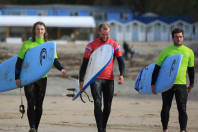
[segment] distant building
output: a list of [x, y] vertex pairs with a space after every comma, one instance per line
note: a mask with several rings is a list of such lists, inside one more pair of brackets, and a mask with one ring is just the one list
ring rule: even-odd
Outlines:
[[95, 18], [96, 24], [104, 23], [104, 22], [113, 20], [121, 22], [128, 22], [132, 20], [133, 20], [133, 13], [131, 9], [126, 6], [87, 6], [63, 5], [58, 5], [54, 4], [56, 5], [47, 5], [25, 6], [11, 5], [7, 5], [0, 7], [3, 16], [4, 15], [18, 15], [37, 16], [91, 16]]
[[193, 25], [193, 40], [197, 40], [198, 42], [198, 22], [195, 22]]
[[113, 40], [119, 41], [123, 41], [125, 33], [127, 33], [125, 31], [124, 24], [121, 23], [117, 21], [108, 21], [107, 23], [109, 24], [111, 29], [110, 36]]
[[[29, 6], [7, 5], [4, 6], [0, 6], [0, 19], [3, 19], [3, 16], [10, 16], [10, 19], [13, 19], [8, 22], [4, 21], [0, 21], [0, 30], [1, 28], [0, 34], [4, 34], [0, 39], [0, 40], [4, 40], [4, 38], [9, 37], [23, 37], [23, 39], [28, 39], [31, 34], [31, 27], [34, 22], [38, 20], [44, 20], [48, 28], [49, 34], [51, 39], [55, 39], [78, 40], [85, 40], [92, 41], [94, 36], [95, 31], [95, 27], [98, 24], [110, 21], [116, 21], [124, 23], [128, 22], [133, 20], [133, 13], [130, 8], [118, 6], [112, 7], [87, 6], [60, 5], [43, 5]], [[124, 35], [120, 32], [115, 37], [115, 39], [122, 40]], [[27, 19], [27, 17], [32, 17], [31, 22], [27, 25], [24, 24]], [[95, 21], [95, 26], [94, 25], [92, 20], [90, 21], [86, 18], [93, 17]], [[73, 17], [77, 18], [80, 17], [80, 20], [71, 21]], [[24, 17], [24, 21], [17, 21], [22, 18], [20, 17]], [[64, 19], [63, 21], [64, 17], [68, 18], [65, 22]], [[82, 22], [87, 20], [87, 24]], [[59, 19], [50, 19], [56, 17]], [[17, 25], [16, 22], [22, 23]], [[10, 25], [7, 23], [12, 23]], [[13, 23], [15, 19], [16, 21]], [[121, 26], [120, 25], [119, 30]]]
[[186, 19], [179, 19], [175, 21], [170, 24], [171, 28], [171, 30], [175, 28], [180, 28], [184, 30], [184, 40], [192, 40], [193, 38], [193, 21]]
[[[102, 7], [98, 6], [84, 6], [62, 5], [53, 5], [42, 5], [30, 6], [4, 5], [0, 5], [0, 41], [4, 41], [8, 37], [21, 37], [26, 40], [31, 34], [31, 27], [34, 21], [43, 20], [46, 24], [48, 28], [49, 34], [51, 39], [60, 39], [72, 41], [79, 40], [93, 41], [95, 35], [95, 28], [98, 24], [105, 23], [109, 23], [111, 27], [111, 38], [117, 41], [139, 42], [140, 41], [172, 41], [171, 32], [174, 28], [178, 27], [183, 29], [185, 33], [184, 38], [186, 40], [198, 40], [198, 24], [196, 23], [193, 24], [193, 20], [189, 17], [163, 17], [151, 12], [146, 13], [141, 16], [135, 16], [132, 10], [126, 6], [106, 6]], [[6, 21], [3, 19], [7, 16], [12, 17], [12, 20]], [[25, 21], [29, 21], [30, 20], [29, 25], [25, 25]], [[24, 21], [18, 21], [23, 17]], [[26, 19], [27, 17], [32, 17], [32, 19]], [[21, 26], [16, 26], [19, 25], [21, 24]]]
[[171, 32], [174, 28], [178, 27], [183, 29], [185, 33], [184, 39], [187, 40], [192, 40], [192, 32], [193, 34], [192, 22], [193, 22], [191, 18], [187, 17], [163, 17], [161, 16], [151, 17], [137, 16], [139, 17], [135, 17], [135, 20], [139, 21], [145, 24], [146, 25], [145, 30], [146, 37], [145, 41], [168, 41], [172, 40], [171, 36]]
[[142, 41], [146, 41], [146, 24], [142, 23], [143, 22], [136, 20], [134, 20], [130, 22], [125, 25], [125, 31], [124, 40], [127, 41], [136, 41], [134, 42]]

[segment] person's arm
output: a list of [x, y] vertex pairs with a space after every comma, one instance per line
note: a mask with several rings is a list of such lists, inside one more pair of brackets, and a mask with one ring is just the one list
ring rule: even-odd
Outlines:
[[84, 78], [86, 71], [89, 60], [88, 58], [83, 58], [83, 60], [82, 64], [80, 68], [79, 77], [79, 81], [82, 82], [84, 81]]
[[124, 77], [123, 76], [125, 72], [125, 66], [124, 61], [122, 57], [123, 56], [118, 56], [120, 57], [117, 57], [118, 64], [120, 73], [119, 82], [119, 84], [123, 84], [124, 82]]
[[83, 86], [84, 80], [84, 78], [86, 71], [89, 60], [89, 58], [85, 58], [84, 56], [82, 64], [80, 68], [79, 75], [79, 79], [80, 89], [81, 91]]
[[20, 81], [20, 75], [23, 61], [24, 60], [18, 57], [17, 60], [15, 67], [15, 78], [17, 87], [21, 88], [22, 87]]
[[56, 68], [60, 71], [61, 71], [62, 75], [65, 76], [66, 74], [66, 72], [64, 68], [59, 61], [58, 58], [55, 58], [54, 61], [54, 63], [53, 63]]
[[64, 69], [62, 65], [60, 63], [58, 59], [56, 59], [58, 58], [54, 59], [54, 61], [53, 65], [60, 71], [63, 69]]
[[125, 66], [124, 61], [122, 56], [119, 56], [117, 59], [119, 68], [120, 74], [121, 75], [123, 76], [125, 72]]
[[18, 57], [17, 60], [15, 67], [15, 80], [20, 79], [21, 68], [22, 68], [23, 59], [22, 59]]
[[155, 89], [155, 85], [159, 72], [161, 67], [156, 64], [155, 63], [155, 67], [152, 74], [152, 82], [151, 80], [152, 92], [154, 94], [156, 94]]
[[188, 73], [190, 84], [188, 88], [188, 92], [191, 92], [194, 85], [194, 67], [188, 67]]

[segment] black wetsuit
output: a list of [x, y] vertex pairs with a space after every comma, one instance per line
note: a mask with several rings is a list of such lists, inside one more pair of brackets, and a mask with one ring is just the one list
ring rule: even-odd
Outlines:
[[[98, 130], [98, 132], [106, 132], [106, 127], [109, 116], [111, 111], [111, 107], [114, 91], [114, 80], [109, 80], [97, 78], [93, 83], [92, 82], [90, 86], [91, 88], [91, 93], [94, 100], [94, 113]], [[85, 58], [84, 57], [80, 70], [80, 81], [83, 81], [89, 59]], [[121, 56], [117, 58], [120, 72], [120, 75], [123, 75], [124, 73], [125, 68], [123, 59]], [[102, 111], [102, 96], [103, 97], [103, 101], [104, 107]]]
[[[31, 128], [35, 128], [37, 130], [39, 125], [42, 114], [43, 108], [42, 109], [43, 103], [43, 102], [45, 95], [47, 83], [47, 77], [45, 76], [37, 81], [28, 85], [24, 86], [25, 95], [27, 100], [27, 114], [29, 122], [30, 129]], [[18, 57], [16, 65], [16, 69], [15, 78], [16, 80], [20, 78], [20, 73], [23, 60]], [[58, 59], [55, 59], [54, 61], [54, 65], [57, 69], [61, 71], [63, 68], [61, 64], [59, 63]]]
[[[187, 118], [186, 107], [188, 96], [187, 86], [182, 84], [174, 84], [172, 88], [167, 91], [162, 93], [162, 102], [161, 119], [162, 125], [164, 130], [168, 129], [169, 116], [169, 112], [172, 104], [172, 101], [175, 94], [176, 104], [177, 102], [177, 107], [179, 114], [179, 119], [180, 129], [182, 130], [186, 130], [188, 117]], [[193, 87], [194, 81], [194, 67], [188, 67], [188, 73], [190, 82], [190, 86]], [[160, 68], [158, 65], [156, 65], [153, 72], [152, 81], [152, 85], [154, 85], [157, 79], [157, 78]]]

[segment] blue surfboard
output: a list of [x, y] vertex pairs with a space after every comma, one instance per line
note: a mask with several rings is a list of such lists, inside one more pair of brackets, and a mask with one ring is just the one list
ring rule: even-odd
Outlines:
[[[173, 84], [175, 80], [181, 63], [183, 55], [179, 54], [171, 56], [170, 56], [165, 59], [160, 69], [156, 83], [155, 88], [156, 93], [160, 93], [165, 91], [169, 89]], [[156, 64], [150, 64], [150, 65], [146, 67], [142, 70], [141, 71], [138, 75], [136, 79], [135, 85], [135, 89], [140, 93], [145, 94], [152, 94], [152, 89], [151, 85], [152, 75], [155, 65]]]
[[[112, 45], [110, 44], [105, 44], [103, 45], [98, 48], [91, 54], [88, 64], [84, 79], [83, 92], [97, 77], [105, 68], [110, 62], [112, 60], [114, 53], [114, 49]], [[80, 95], [82, 91], [78, 91], [75, 95], [72, 100], [73, 100], [77, 99]]]
[[[27, 51], [22, 65], [22, 68], [20, 76], [21, 84], [23, 86], [31, 83], [39, 79], [44, 75], [50, 70], [53, 63], [55, 54], [56, 46], [55, 42], [51, 41], [50, 41], [35, 47]], [[17, 59], [17, 56], [14, 56], [0, 64], [0, 92], [16, 89], [17, 87], [15, 79], [15, 67]]]

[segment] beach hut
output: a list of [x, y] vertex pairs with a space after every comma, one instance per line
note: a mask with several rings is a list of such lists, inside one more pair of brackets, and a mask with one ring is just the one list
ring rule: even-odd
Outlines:
[[195, 22], [193, 25], [193, 40], [198, 41], [198, 22]]
[[182, 19], [179, 19], [175, 21], [170, 24], [171, 28], [172, 31], [174, 28], [180, 28], [184, 30], [184, 40], [192, 40], [193, 36], [193, 25], [191, 21], [187, 21]]
[[146, 39], [145, 30], [146, 32], [146, 25], [143, 23], [137, 20], [134, 20], [126, 24], [125, 25], [125, 31], [124, 40], [127, 41], [145, 41]]
[[111, 20], [113, 21], [108, 21], [107, 23], [109, 24], [111, 29], [110, 36], [113, 40], [119, 41], [123, 41], [124, 31], [125, 33], [124, 24], [121, 23], [117, 21]]
[[139, 16], [135, 18], [137, 20], [145, 24], [146, 25], [145, 32], [145, 41], [168, 41], [169, 39], [170, 27], [168, 23], [163, 20], [166, 20], [166, 18], [157, 16], [146, 17], [142, 16]]
[[159, 19], [152, 21], [151, 23], [147, 24], [146, 33], [147, 37], [147, 41], [169, 41], [170, 29], [170, 28], [169, 24], [166, 23]]

